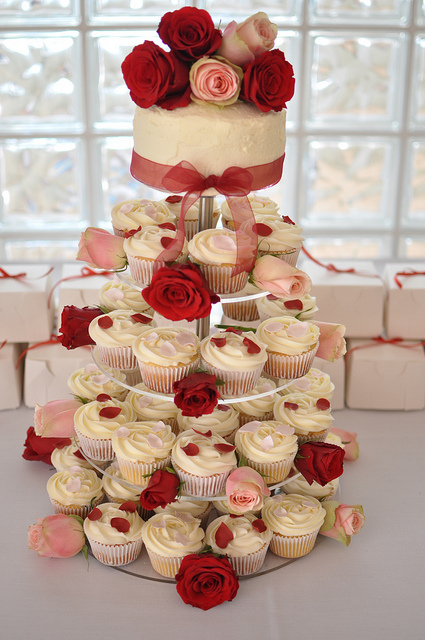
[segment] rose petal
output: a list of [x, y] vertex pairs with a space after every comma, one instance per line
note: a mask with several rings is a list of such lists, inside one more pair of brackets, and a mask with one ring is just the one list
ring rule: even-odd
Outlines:
[[267, 225], [263, 223], [256, 223], [252, 226], [252, 230], [260, 236], [265, 237], [269, 236], [272, 232], [272, 228]]
[[102, 328], [103, 329], [107, 329], [113, 326], [113, 321], [109, 316], [105, 315], [106, 316], [100, 316], [98, 320], [98, 326]]
[[92, 379], [93, 384], [100, 386], [101, 385], [106, 384], [109, 380], [108, 376], [104, 375], [106, 374], [102, 374], [100, 375], [94, 376]]
[[71, 473], [78, 473], [82, 471], [82, 468], [78, 465], [74, 465], [70, 467], [69, 466], [68, 471]]
[[288, 336], [293, 337], [301, 337], [305, 336], [308, 332], [309, 328], [309, 324], [306, 322], [298, 322], [293, 324], [288, 327], [286, 332]]
[[152, 332], [148, 334], [148, 335], [141, 338], [147, 342], [151, 342], [157, 339], [158, 338], [158, 334], [156, 332]]
[[281, 423], [276, 426], [275, 431], [275, 432], [286, 436], [287, 435], [292, 435], [295, 433], [295, 429], [291, 426], [286, 424]]
[[127, 533], [130, 529], [130, 525], [129, 521], [124, 518], [117, 517], [113, 517], [110, 522], [111, 526], [117, 530], [118, 531], [123, 533]]
[[151, 524], [153, 528], [165, 528], [166, 526], [166, 522], [164, 518], [160, 519], [158, 519], [152, 522]]
[[88, 515], [87, 518], [91, 521], [95, 521], [101, 518], [102, 516], [102, 512], [99, 508], [95, 507]]
[[81, 479], [78, 477], [74, 477], [76, 478], [73, 478], [68, 482], [66, 486], [66, 490], [70, 492], [76, 492], [80, 490], [81, 488]]
[[222, 234], [213, 236], [212, 243], [214, 247], [219, 250], [228, 251], [232, 252], [236, 250], [236, 244], [234, 239], [227, 235], [220, 235]]
[[166, 341], [161, 345], [160, 352], [160, 354], [165, 357], [174, 357], [177, 353], [177, 351], [173, 344], [170, 343], [172, 342]]
[[127, 427], [123, 426], [119, 428], [118, 428], [115, 433], [116, 433], [117, 437], [122, 438], [126, 437], [130, 434], [130, 430]]
[[303, 377], [298, 379], [293, 382], [293, 386], [297, 388], [298, 389], [305, 391], [311, 388], [311, 382], [307, 377]]
[[118, 210], [118, 213], [122, 213], [126, 214], [132, 211], [133, 207], [134, 206], [130, 203], [126, 203], [122, 205], [121, 206]]
[[98, 371], [97, 365], [90, 363], [84, 367], [84, 372], [87, 373], [93, 373]]
[[152, 398], [148, 396], [141, 396], [138, 400], [138, 404], [141, 409], [148, 407], [153, 401], [153, 398]]
[[223, 404], [219, 404], [218, 406], [217, 404], [217, 410], [221, 411], [226, 412], [232, 409], [231, 408], [231, 407], [227, 405]]
[[163, 442], [159, 437], [152, 433], [148, 435], [147, 440], [148, 443], [151, 448], [156, 449], [160, 449], [162, 448], [164, 443]]
[[212, 432], [211, 430], [205, 431], [207, 432], [202, 432], [195, 429], [193, 429], [194, 432], [198, 434], [208, 438], [212, 436]]
[[223, 443], [216, 443], [218, 444], [214, 444], [214, 448], [220, 452], [222, 453], [226, 453], [233, 452], [236, 448], [236, 446], [234, 445]]
[[183, 196], [173, 195], [169, 195], [165, 200], [165, 202], [173, 204], [181, 202], [183, 198]]
[[247, 348], [248, 355], [249, 354], [256, 354], [261, 352], [261, 347], [254, 342], [250, 339], [246, 337], [243, 339], [243, 343]]
[[287, 510], [282, 507], [278, 507], [278, 508], [274, 510], [274, 514], [278, 517], [285, 517], [287, 514]]
[[163, 248], [167, 248], [170, 244], [174, 242], [175, 238], [167, 237], [169, 236], [165, 236], [160, 239], [160, 242]]
[[259, 393], [265, 393], [265, 392], [273, 390], [274, 388], [272, 384], [268, 382], [266, 382], [261, 385], [258, 388]]
[[252, 421], [247, 423], [240, 427], [239, 432], [242, 433], [255, 433], [260, 427], [262, 423], [259, 421]]
[[105, 393], [101, 393], [96, 397], [96, 401], [100, 403], [106, 402], [112, 400], [111, 396]]
[[143, 324], [147, 324], [151, 322], [152, 321], [152, 317], [144, 314], [138, 313], [131, 315], [132, 319], [139, 323]]
[[255, 529], [260, 533], [262, 533], [266, 531], [267, 529], [267, 527], [262, 519], [257, 519], [252, 522], [252, 527]]
[[271, 322], [264, 327], [268, 332], [272, 332], [275, 333], [279, 331], [284, 328], [284, 325], [280, 322]]
[[72, 454], [77, 458], [83, 460], [85, 460], [85, 458], [81, 451], [78, 449]]
[[116, 417], [121, 413], [122, 409], [119, 407], [103, 407], [99, 412], [99, 416], [103, 418], [112, 419]]
[[230, 541], [233, 540], [233, 534], [223, 521], [218, 528], [215, 534], [215, 541], [217, 546], [222, 549], [226, 548]]
[[299, 405], [298, 404], [285, 401], [284, 403], [284, 407], [289, 409], [295, 411], [299, 408]]
[[220, 348], [226, 345], [226, 337], [224, 336], [222, 337], [211, 337], [211, 341], [216, 347]]
[[115, 300], [115, 301], [124, 299], [124, 295], [123, 291], [117, 288], [112, 288], [108, 290], [104, 293], [105, 297], [111, 300]]
[[317, 408], [320, 410], [325, 410], [329, 409], [331, 405], [330, 404], [329, 400], [325, 398], [319, 398], [316, 403]]
[[166, 424], [161, 420], [160, 420], [152, 427], [152, 431], [155, 432], [162, 431], [166, 426]]
[[316, 378], [316, 379], [322, 377], [324, 374], [325, 376], [324, 372], [317, 369], [310, 369], [309, 374], [311, 377]]
[[316, 507], [316, 504], [311, 501], [307, 500], [303, 500], [301, 504], [303, 504], [301, 505], [308, 508], [312, 508]]
[[190, 332], [186, 331], [178, 334], [177, 335], [175, 339], [181, 346], [192, 345], [196, 344], [196, 339], [194, 335]]
[[181, 447], [181, 450], [188, 456], [196, 456], [199, 452], [199, 448], [196, 444], [192, 443], [188, 443], [185, 447]]
[[177, 517], [184, 522], [189, 523], [191, 523], [195, 521], [195, 519], [190, 513], [186, 512], [179, 513], [176, 511], [174, 512]]
[[272, 436], [268, 435], [261, 441], [261, 449], [266, 452], [267, 451], [271, 449], [274, 445], [273, 439]]
[[297, 299], [292, 299], [294, 300], [288, 300], [284, 302], [284, 304], [285, 308], [290, 309], [296, 309], [300, 311], [304, 310], [303, 309], [303, 304], [301, 300]]
[[134, 513], [136, 510], [136, 506], [134, 502], [130, 501], [126, 501], [119, 506], [119, 510], [128, 511]]
[[235, 327], [228, 327], [225, 329], [225, 333], [233, 333], [238, 335], [242, 335], [242, 330], [234, 328]]
[[283, 215], [282, 214], [282, 219], [285, 223], [293, 225], [295, 225], [295, 223], [289, 216]]
[[267, 294], [266, 298], [269, 300], [275, 300], [279, 299], [278, 296], [273, 295], [275, 294]]
[[188, 536], [179, 532], [178, 531], [175, 535], [174, 539], [176, 543], [183, 545], [184, 545], [188, 544], [190, 539], [189, 538]]

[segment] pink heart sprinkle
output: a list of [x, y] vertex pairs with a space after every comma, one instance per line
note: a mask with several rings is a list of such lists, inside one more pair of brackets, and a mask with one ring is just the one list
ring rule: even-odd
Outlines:
[[70, 467], [69, 466], [68, 471], [71, 473], [77, 473], [82, 471], [82, 468], [78, 465], [74, 465]]
[[261, 425], [261, 421], [252, 421], [247, 423], [240, 427], [239, 432], [242, 433], [253, 433], [257, 432]]
[[309, 328], [309, 324], [306, 322], [300, 322], [292, 324], [287, 328], [287, 332], [286, 332], [288, 336], [296, 338], [297, 337], [301, 337], [305, 336], [308, 332]]
[[274, 444], [272, 436], [268, 435], [262, 440], [261, 445], [261, 449], [266, 452], [267, 451], [271, 449], [274, 445]]
[[174, 539], [176, 543], [183, 545], [185, 545], [189, 543], [189, 538], [187, 535], [177, 532], [175, 535]]
[[116, 432], [117, 437], [122, 438], [128, 437], [129, 433], [130, 435], [130, 431], [127, 427], [123, 426], [119, 428], [118, 428]]
[[109, 380], [109, 379], [105, 374], [101, 374], [101, 375], [94, 376], [92, 379], [93, 384], [97, 385], [101, 385], [106, 384]]
[[220, 250], [232, 252], [236, 251], [236, 244], [234, 240], [230, 236], [226, 235], [215, 235], [212, 239], [212, 243], [215, 248]]
[[147, 440], [148, 443], [151, 448], [156, 449], [160, 449], [162, 448], [164, 443], [163, 442], [160, 438], [152, 433], [148, 435]]
[[274, 514], [278, 517], [283, 517], [287, 516], [287, 510], [282, 507], [277, 507], [279, 508], [275, 509]]
[[120, 209], [119, 207], [118, 213], [122, 213], [126, 214], [132, 211], [133, 210], [133, 206], [131, 203], [127, 203], [122, 205], [121, 205]]
[[138, 404], [141, 409], [145, 408], [151, 404], [153, 400], [153, 399], [147, 396], [143, 396], [138, 399]]
[[114, 288], [110, 289], [104, 293], [105, 297], [111, 300], [121, 300], [124, 298], [124, 294], [120, 289]]
[[272, 322], [263, 327], [269, 332], [270, 332], [274, 333], [279, 331], [284, 328], [284, 325], [282, 323], [278, 322]]
[[66, 490], [70, 492], [76, 492], [80, 490], [81, 488], [81, 479], [77, 477], [75, 477], [70, 480], [66, 486]]
[[289, 425], [280, 423], [276, 426], [275, 431], [275, 432], [285, 436], [288, 435], [293, 435], [295, 431], [294, 428]]
[[166, 426], [166, 424], [161, 420], [160, 420], [152, 427], [152, 431], [155, 432], [162, 431]]
[[165, 357], [174, 357], [177, 353], [177, 351], [175, 347], [169, 341], [165, 341], [161, 347], [160, 350], [160, 354]]
[[188, 332], [179, 333], [176, 337], [176, 341], [182, 346], [192, 345], [196, 344], [196, 340], [194, 335], [191, 332], [187, 331]]
[[91, 363], [88, 363], [84, 368], [84, 372], [87, 373], [94, 373], [98, 371], [98, 370], [97, 366]]
[[295, 380], [293, 384], [295, 388], [305, 391], [311, 388], [311, 382], [306, 377], [302, 377], [297, 380]]

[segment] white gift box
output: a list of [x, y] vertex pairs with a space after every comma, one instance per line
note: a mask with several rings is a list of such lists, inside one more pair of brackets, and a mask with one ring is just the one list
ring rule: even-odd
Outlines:
[[72, 398], [71, 393], [67, 385], [68, 378], [76, 370], [92, 362], [91, 352], [90, 348], [82, 347], [72, 350], [68, 350], [60, 344], [52, 344], [37, 347], [27, 352], [25, 359], [24, 390], [24, 401], [26, 406], [34, 407], [36, 403], [43, 405], [52, 400]]
[[[425, 340], [425, 262], [421, 264], [398, 264], [387, 264], [384, 270], [384, 278], [388, 287], [388, 291], [385, 312], [385, 327], [386, 333], [389, 338], [399, 337], [404, 339]], [[424, 275], [396, 276], [402, 285], [401, 289], [394, 278], [397, 273], [411, 270], [423, 272]]]
[[0, 278], [0, 343], [5, 340], [9, 343], [39, 342], [50, 339], [53, 327], [53, 311], [47, 307], [48, 295], [53, 283], [49, 265], [18, 265], [12, 264], [3, 268], [11, 275], [26, 274], [23, 278]]
[[98, 275], [86, 277], [74, 277], [82, 275], [82, 271], [85, 267], [84, 263], [78, 262], [79, 263], [65, 264], [63, 266], [61, 278], [67, 278], [72, 277], [72, 279], [61, 282], [58, 286], [58, 297], [57, 310], [58, 326], [60, 326], [60, 320], [63, 307], [73, 305], [79, 308], [87, 306], [95, 306], [99, 305], [99, 289], [113, 277], [113, 272], [110, 276], [102, 275]]
[[331, 407], [332, 411], [346, 408], [345, 407], [345, 361], [343, 357], [333, 362], [330, 362], [316, 357], [313, 361], [313, 367], [318, 369], [329, 375], [331, 380], [335, 387], [331, 402]]
[[[342, 324], [346, 326], [345, 336], [355, 338], [378, 336], [382, 334], [385, 293], [383, 282], [377, 277], [370, 277], [358, 274], [333, 272], [316, 265], [309, 260], [303, 262], [301, 269], [310, 275], [313, 282], [311, 294], [316, 297], [316, 303], [319, 309], [313, 320]], [[337, 261], [333, 263], [337, 268], [344, 269], [353, 268], [358, 272], [377, 274], [373, 262], [345, 262]]]
[[0, 410], [15, 409], [19, 407], [21, 403], [22, 391], [22, 373], [23, 367], [21, 362], [18, 368], [16, 367], [21, 351], [21, 345], [16, 344], [5, 344], [0, 350]]
[[346, 405], [352, 409], [405, 410], [422, 410], [425, 406], [425, 354], [422, 346], [410, 341], [403, 341], [404, 347], [392, 344], [379, 344], [366, 340], [348, 340], [348, 349], [365, 345], [372, 345], [365, 348], [359, 348], [354, 350], [346, 356]]

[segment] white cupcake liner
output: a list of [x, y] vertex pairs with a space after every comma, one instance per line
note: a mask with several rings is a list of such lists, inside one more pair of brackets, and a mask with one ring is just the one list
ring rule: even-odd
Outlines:
[[149, 285], [154, 274], [159, 268], [165, 266], [165, 262], [157, 260], [150, 260], [139, 257], [135, 257], [128, 255], [127, 258], [131, 275], [136, 284], [140, 286]]
[[201, 359], [202, 363], [207, 372], [215, 375], [225, 383], [225, 384], [219, 387], [220, 393], [222, 397], [233, 397], [248, 394], [257, 384], [263, 370], [263, 364], [260, 364], [256, 369], [247, 372], [239, 371], [225, 371], [210, 364], [202, 358]]
[[247, 283], [249, 273], [244, 271], [232, 277], [233, 266], [224, 266], [197, 264], [207, 281], [211, 289], [217, 294], [234, 293], [242, 290]]
[[[189, 242], [194, 236], [198, 231], [198, 220], [186, 220], [185, 218], [184, 224], [184, 228], [186, 240]], [[219, 217], [219, 212], [215, 212], [217, 213], [213, 213], [212, 228], [216, 227]]]
[[251, 414], [252, 415], [241, 412], [239, 414], [239, 423], [240, 427], [252, 421], [263, 421], [274, 420], [274, 414], [273, 410], [264, 413], [260, 416]]
[[313, 548], [318, 534], [319, 528], [317, 530], [309, 534], [290, 537], [274, 532], [269, 547], [271, 552], [278, 556], [286, 558], [296, 558], [301, 557], [309, 553]]
[[125, 231], [114, 226], [113, 227], [114, 235], [116, 236], [125, 238]]
[[295, 435], [297, 435], [298, 441], [298, 445], [300, 446], [306, 442], [310, 441], [311, 442], [324, 442], [330, 430], [330, 426], [329, 428], [316, 433], [310, 431], [307, 435], [302, 435], [296, 432], [296, 427], [295, 430]]
[[192, 363], [185, 365], [173, 367], [163, 367], [151, 364], [145, 363], [139, 360], [138, 364], [143, 381], [150, 390], [162, 393], [173, 393], [173, 383], [187, 376], [191, 373], [195, 371], [199, 363], [199, 358], [197, 358]]
[[103, 363], [112, 368], [123, 370], [134, 370], [137, 366], [137, 361], [134, 355], [131, 347], [122, 346], [116, 347], [105, 347], [101, 345], [97, 345], [97, 350], [99, 358]]
[[287, 380], [295, 379], [303, 376], [308, 372], [311, 367], [319, 345], [317, 344], [314, 348], [304, 353], [294, 356], [281, 354], [270, 351], [268, 353], [268, 359], [264, 366], [264, 372], [276, 378], [284, 378]]
[[267, 542], [263, 547], [256, 552], [248, 554], [247, 556], [235, 557], [228, 555], [226, 556], [235, 572], [237, 576], [243, 576], [252, 574], [260, 570], [264, 562], [269, 545]]
[[159, 574], [165, 577], [174, 578], [178, 572], [182, 563], [184, 556], [178, 557], [170, 557], [162, 556], [154, 552], [146, 547], [147, 552], [153, 569]]
[[259, 315], [257, 307], [255, 300], [246, 301], [242, 302], [237, 302], [227, 303], [222, 300], [222, 304], [223, 312], [228, 318], [239, 321], [251, 322], [259, 319]]
[[186, 495], [204, 497], [209, 497], [214, 496], [225, 488], [226, 481], [231, 471], [220, 474], [215, 474], [211, 476], [196, 476], [186, 472], [172, 460], [172, 464], [176, 474], [181, 482], [185, 482], [182, 488], [182, 494]]
[[87, 535], [87, 537], [93, 554], [96, 559], [102, 563], [109, 566], [121, 566], [131, 563], [137, 559], [141, 552], [143, 544], [142, 539], [126, 542], [128, 543], [113, 545], [109, 545], [98, 542]]
[[133, 484], [144, 488], [149, 483], [150, 477], [142, 477], [148, 474], [150, 474], [159, 469], [164, 469], [170, 466], [171, 462], [171, 456], [169, 455], [162, 460], [152, 463], [134, 462], [117, 456], [117, 461], [121, 473], [124, 478]]
[[277, 257], [291, 266], [296, 267], [299, 254], [301, 250], [301, 247], [291, 250], [279, 252], [281, 251], [267, 250], [267, 251], [258, 249], [258, 253], [259, 257], [266, 255], [271, 254], [276, 257]]
[[262, 475], [266, 484], [274, 484], [283, 481], [288, 475], [290, 471], [297, 452], [296, 451], [287, 458], [283, 460], [268, 463], [264, 462], [257, 462], [248, 458], [244, 451], [244, 456], [247, 466], [257, 471]]
[[87, 505], [64, 505], [52, 498], [50, 498], [51, 503], [53, 507], [55, 514], [76, 515], [80, 516], [83, 519], [85, 519], [90, 511], [95, 507], [102, 503], [104, 499], [104, 494], [102, 493], [101, 497], [91, 503]]
[[85, 436], [74, 424], [74, 429], [79, 440], [79, 445], [85, 455], [94, 460], [105, 461], [111, 460], [115, 458], [115, 454], [112, 448], [112, 439], [96, 439]]

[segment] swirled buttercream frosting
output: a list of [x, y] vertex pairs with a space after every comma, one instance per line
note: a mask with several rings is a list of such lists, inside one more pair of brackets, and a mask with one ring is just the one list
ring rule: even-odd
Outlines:
[[[120, 427], [135, 419], [135, 415], [130, 405], [124, 401], [123, 402], [113, 399], [100, 402], [96, 400], [85, 404], [78, 408], [74, 415], [74, 423], [77, 429], [84, 435], [90, 438], [110, 439], [114, 431]], [[119, 413], [113, 411], [120, 409]]]
[[[234, 450], [228, 450], [229, 444], [220, 436], [216, 434], [212, 434], [208, 436], [196, 433], [193, 429], [182, 432], [177, 438], [172, 450], [172, 462], [177, 464], [184, 471], [196, 476], [208, 476], [230, 472], [238, 464]], [[213, 445], [227, 445], [224, 451], [217, 448]], [[196, 449], [192, 447], [188, 448], [188, 445], [195, 445]], [[197, 451], [194, 455], [192, 451]]]
[[235, 439], [237, 450], [249, 459], [258, 462], [274, 462], [283, 460], [295, 454], [298, 449], [298, 441], [293, 429], [278, 421], [254, 421], [244, 425], [236, 432]]
[[93, 470], [84, 469], [78, 465], [76, 465], [66, 470], [55, 473], [49, 479], [47, 483], [47, 491], [50, 498], [66, 506], [74, 505], [81, 506], [89, 506], [92, 500], [96, 501], [102, 497], [103, 493], [101, 481]]
[[316, 399], [325, 398], [331, 400], [335, 387], [328, 374], [316, 368], [311, 368], [306, 375], [291, 382], [291, 384], [281, 391], [281, 395], [286, 395], [294, 393], [303, 393]]
[[219, 405], [214, 408], [212, 413], [203, 415], [196, 418], [192, 416], [183, 416], [181, 410], [178, 412], [177, 421], [180, 431], [185, 431], [189, 429], [194, 429], [202, 431], [206, 431], [210, 430], [215, 433], [221, 436], [226, 436], [236, 429], [239, 425], [239, 416], [237, 411], [230, 405]]
[[279, 494], [265, 500], [262, 511], [262, 516], [265, 523], [275, 532], [285, 536], [300, 536], [315, 532], [322, 526], [326, 512], [319, 501], [316, 498], [299, 494]]
[[[141, 313], [153, 316], [153, 310], [143, 298], [139, 289], [135, 288], [128, 283], [115, 279], [104, 284], [99, 291], [99, 302], [100, 306], [110, 311], [119, 309], [122, 310], [131, 310], [134, 312]], [[131, 276], [125, 276], [129, 279]]]
[[117, 457], [135, 462], [152, 463], [166, 459], [169, 455], [176, 438], [172, 432], [170, 426], [165, 424], [161, 421], [147, 421], [143, 422], [128, 422], [123, 430], [117, 430], [112, 436], [112, 447]]
[[262, 321], [257, 329], [256, 334], [257, 338], [266, 345], [268, 351], [284, 355], [297, 355], [312, 350], [318, 342], [320, 333], [318, 327], [312, 323], [306, 322], [302, 322], [294, 318], [286, 316], [279, 316]]
[[116, 229], [124, 231], [138, 228], [139, 226], [143, 227], [149, 225], [158, 225], [167, 222], [175, 223], [175, 216], [163, 202], [159, 202], [143, 199], [139, 200], [129, 200], [118, 203], [112, 209], [111, 214], [112, 224]]
[[317, 399], [311, 396], [308, 396], [301, 392], [281, 396], [276, 402], [274, 408], [274, 418], [294, 427], [296, 434], [303, 435], [324, 431], [330, 428], [334, 419], [329, 408], [321, 409], [317, 406]]
[[137, 338], [133, 344], [133, 352], [138, 360], [143, 362], [160, 366], [177, 366], [190, 364], [196, 360], [198, 356], [198, 351], [199, 341], [196, 335], [192, 332], [180, 328], [166, 327], [158, 327], [146, 331]]
[[257, 335], [249, 331], [239, 335], [238, 333], [226, 332], [216, 332], [206, 338], [201, 342], [200, 351], [202, 358], [210, 365], [226, 371], [253, 371], [266, 362], [267, 358], [266, 346]]
[[[90, 322], [89, 329], [89, 334], [96, 344], [106, 347], [131, 347], [136, 337], [139, 336], [148, 329], [147, 324], [142, 323], [132, 317], [135, 313], [131, 310], [114, 310], [107, 314], [95, 318]], [[109, 318], [112, 322], [111, 326], [102, 327], [103, 320], [100, 318]]]
[[[108, 545], [118, 545], [133, 541], [140, 540], [142, 533], [142, 529], [144, 522], [137, 512], [125, 511], [119, 508], [121, 504], [115, 503], [103, 503], [96, 508], [100, 510], [102, 515], [99, 519], [93, 520], [86, 518], [84, 522], [84, 531], [87, 536], [97, 542]], [[126, 519], [130, 526], [128, 532], [119, 531], [112, 523], [114, 518]]]
[[316, 303], [316, 299], [308, 294], [298, 299], [296, 304], [294, 304], [294, 298], [277, 298], [271, 294], [256, 300], [257, 308], [261, 319], [267, 318], [273, 318], [281, 316], [290, 316], [302, 321], [307, 321], [312, 319], [318, 310]]
[[162, 556], [178, 557], [198, 552], [204, 547], [204, 532], [200, 525], [200, 520], [187, 513], [176, 515], [165, 513], [153, 515], [144, 525], [142, 531], [142, 539], [148, 549]]
[[[272, 536], [272, 532], [270, 528], [266, 526], [264, 531], [260, 531], [251, 524], [258, 519], [255, 515], [245, 514], [236, 517], [228, 515], [221, 516], [211, 522], [206, 531], [206, 544], [211, 546], [214, 553], [226, 554], [232, 557], [241, 557], [258, 551], [268, 544]], [[223, 522], [233, 536], [224, 549], [218, 546], [216, 539], [217, 530]]]
[[[155, 260], [164, 249], [164, 239], [169, 238], [174, 239], [177, 231], [166, 228], [161, 228], [151, 225], [143, 228], [130, 237], [124, 239], [123, 248], [127, 256], [137, 257], [149, 260]], [[187, 242], [185, 238], [183, 245], [182, 255], [187, 255]]]
[[69, 376], [67, 384], [71, 392], [76, 396], [92, 401], [96, 399], [98, 395], [104, 393], [119, 400], [124, 400], [127, 394], [127, 390], [118, 383], [121, 382], [126, 382], [126, 375], [117, 369], [113, 369], [104, 365], [105, 370], [119, 382], [110, 379], [107, 375], [94, 364], [91, 363], [75, 371]]

